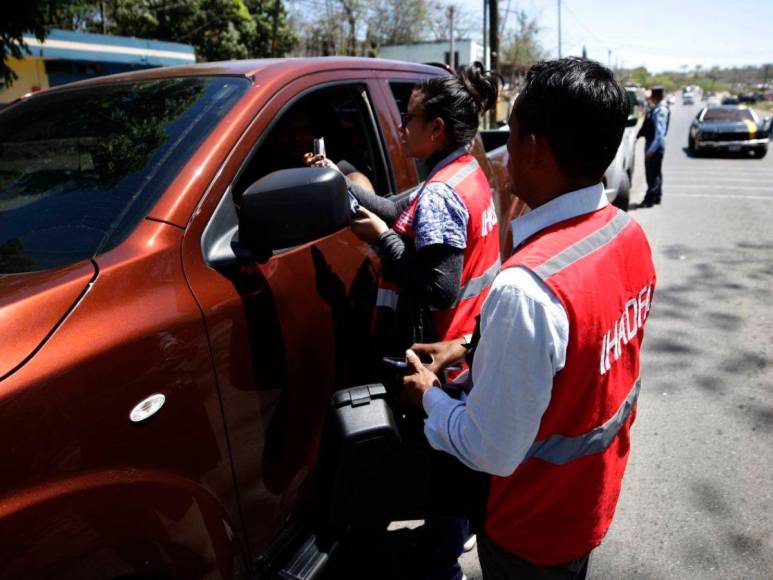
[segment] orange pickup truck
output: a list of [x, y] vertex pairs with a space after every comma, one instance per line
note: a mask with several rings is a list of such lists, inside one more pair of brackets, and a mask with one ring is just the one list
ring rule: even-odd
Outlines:
[[[369, 325], [379, 267], [377, 256], [348, 230], [348, 204], [335, 171], [299, 167], [313, 137], [324, 136], [329, 158], [346, 160], [369, 177], [379, 195], [403, 195], [421, 183], [423, 169], [402, 154], [399, 136], [400, 112], [417, 80], [449, 73], [438, 67], [369, 59], [329, 58], [215, 63], [150, 70], [74, 83], [21, 99], [0, 111], [0, 412], [0, 578], [204, 578], [263, 577], [294, 556], [313, 489], [323, 421], [333, 391], [372, 380], [367, 354]], [[480, 138], [473, 149], [495, 187], [500, 221], [510, 209], [502, 135], [490, 135], [493, 150], [487, 158]]]

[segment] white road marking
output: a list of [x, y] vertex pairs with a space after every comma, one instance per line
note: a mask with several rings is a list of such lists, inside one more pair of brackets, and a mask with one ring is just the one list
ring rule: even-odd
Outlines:
[[[754, 186], [732, 185], [722, 185], [700, 184], [679, 184], [675, 186], [678, 189], [689, 189], [712, 190], [729, 190], [727, 189], [743, 191], [756, 191], [760, 192], [767, 191], [773, 192], [773, 185], [769, 186]], [[667, 179], [664, 179], [664, 188], [668, 188], [669, 183]]]
[[773, 201], [773, 196], [757, 195], [744, 195], [722, 194], [711, 194], [689, 193], [672, 193], [666, 192], [663, 197], [697, 197], [706, 198], [729, 199], [739, 199], [760, 200]]
[[664, 180], [670, 184], [679, 183], [690, 184], [694, 184], [698, 181], [708, 179], [711, 184], [721, 184], [729, 187], [737, 183], [756, 183], [765, 182], [765, 180], [758, 178], [748, 178], [721, 176], [712, 177], [702, 176], [689, 177], [664, 175]]

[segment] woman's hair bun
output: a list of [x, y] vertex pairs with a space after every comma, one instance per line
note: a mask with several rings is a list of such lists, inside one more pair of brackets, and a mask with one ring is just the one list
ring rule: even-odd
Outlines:
[[461, 68], [457, 74], [457, 78], [461, 81], [477, 106], [479, 114], [491, 109], [496, 103], [500, 79], [499, 75], [490, 71], [486, 71], [483, 66], [478, 60], [467, 66]]

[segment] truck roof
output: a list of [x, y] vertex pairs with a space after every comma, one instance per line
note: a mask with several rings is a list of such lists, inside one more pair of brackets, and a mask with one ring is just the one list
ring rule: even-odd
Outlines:
[[[194, 64], [154, 68], [131, 72], [98, 77], [63, 85], [68, 88], [139, 80], [170, 78], [185, 76], [242, 76], [254, 79], [265, 74], [285, 75], [289, 73], [297, 77], [326, 70], [355, 69], [412, 72], [437, 75], [447, 72], [438, 66], [390, 60], [359, 57], [311, 57], [304, 58], [261, 59], [198, 63]], [[55, 87], [48, 90], [56, 90], [61, 87]]]

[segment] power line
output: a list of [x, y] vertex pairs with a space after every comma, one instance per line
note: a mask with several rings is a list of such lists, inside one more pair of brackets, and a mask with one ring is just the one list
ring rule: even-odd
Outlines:
[[611, 56], [612, 48], [600, 37], [584, 23], [566, 2], [566, 0], [564, 0], [564, 6], [567, 11], [580, 26], [589, 34], [598, 41], [605, 48], [608, 53], [608, 60], [611, 64]]

